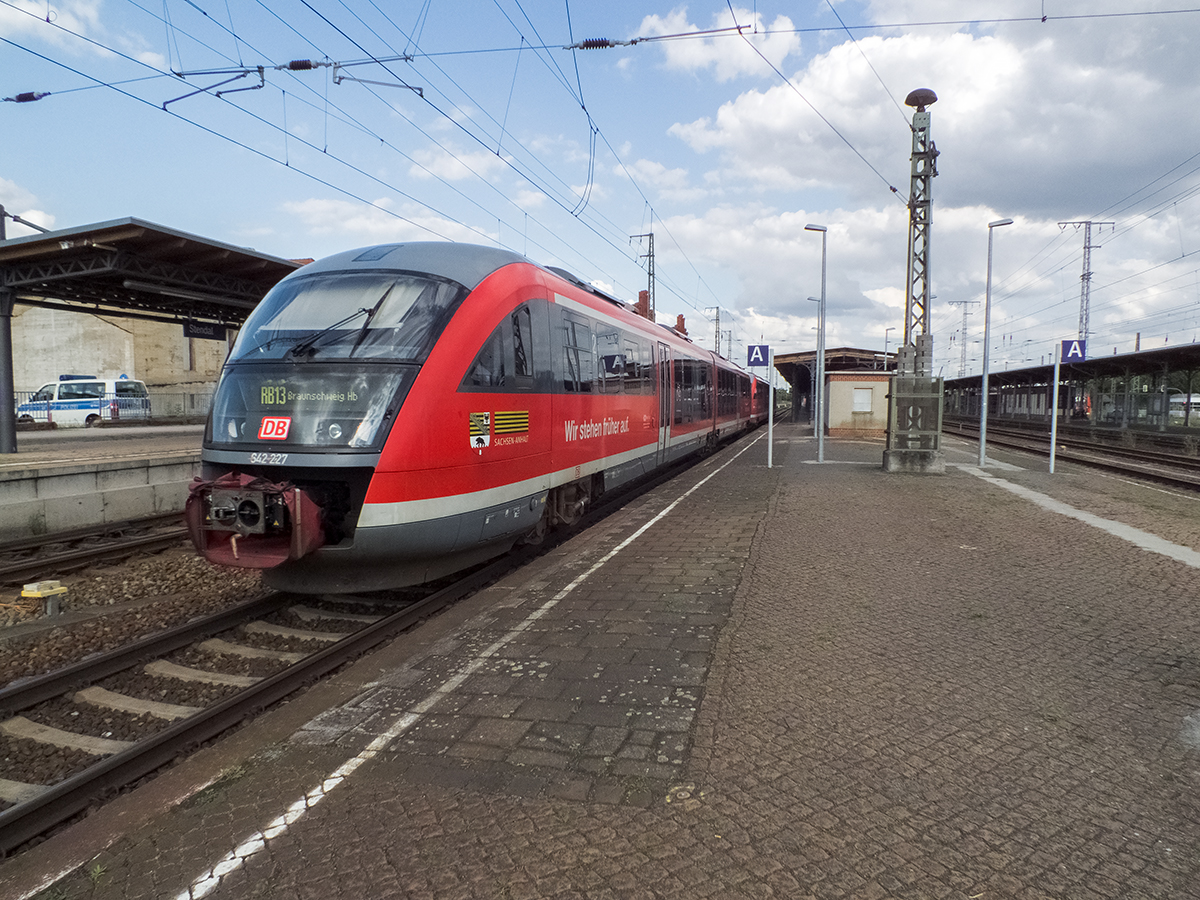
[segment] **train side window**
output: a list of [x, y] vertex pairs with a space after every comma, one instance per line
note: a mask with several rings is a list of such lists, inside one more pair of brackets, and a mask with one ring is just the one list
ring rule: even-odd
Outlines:
[[599, 373], [600, 392], [605, 393], [620, 393], [622, 389], [625, 361], [619, 333], [614, 331], [596, 335], [597, 349], [597, 356], [600, 363]]
[[532, 327], [531, 313], [528, 305], [522, 305], [497, 326], [484, 344], [464, 377], [462, 388], [468, 388], [514, 391], [532, 390], [534, 384], [534, 371]]
[[503, 333], [506, 323], [502, 323], [490, 335], [468, 370], [463, 383], [463, 387], [490, 388], [504, 387], [507, 373], [505, 363]]
[[674, 382], [674, 424], [682, 424], [685, 420], [690, 421], [691, 417], [690, 413], [691, 409], [689, 384], [690, 368], [690, 360], [676, 359], [673, 366]]
[[593, 391], [595, 374], [595, 348], [591, 328], [588, 322], [580, 316], [564, 313], [564, 345], [565, 365], [563, 386], [566, 391], [580, 393]]
[[638, 344], [627, 336], [624, 345], [624, 362], [623, 371], [624, 391], [628, 394], [644, 394], [642, 380], [643, 376]]
[[514, 356], [514, 373], [518, 378], [525, 377], [533, 378], [534, 370], [532, 355], [533, 351], [531, 311], [527, 305], [519, 308], [512, 314], [511, 320]]

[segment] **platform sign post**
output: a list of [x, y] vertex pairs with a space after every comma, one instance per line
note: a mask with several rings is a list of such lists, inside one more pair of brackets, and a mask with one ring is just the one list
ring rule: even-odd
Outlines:
[[1070, 344], [1078, 344], [1083, 342], [1073, 342], [1063, 341], [1061, 346], [1056, 345], [1053, 373], [1053, 381], [1051, 415], [1050, 447], [1049, 462], [1049, 473], [1053, 474], [1055, 470], [1055, 461], [1059, 395], [1060, 371], [1060, 360], [1063, 350]]
[[764, 365], [768, 367], [767, 377], [769, 390], [768, 431], [767, 467], [772, 469], [773, 461], [773, 423], [774, 401], [774, 376], [773, 353], [769, 345], [750, 345], [748, 349], [748, 366], [755, 366]]
[[773, 363], [773, 351], [768, 349], [768, 364], [769, 400], [768, 425], [768, 468], [772, 468], [773, 462], [773, 431], [774, 409], [774, 391], [775, 371]]

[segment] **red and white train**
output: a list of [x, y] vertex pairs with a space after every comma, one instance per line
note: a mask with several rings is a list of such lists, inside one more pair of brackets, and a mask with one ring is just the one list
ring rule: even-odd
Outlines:
[[306, 266], [280, 282], [249, 316], [226, 363], [213, 402], [204, 441], [202, 478], [193, 484], [186, 515], [193, 543], [213, 563], [264, 569], [265, 582], [279, 589], [316, 593], [374, 590], [424, 582], [492, 557], [556, 525], [575, 521], [596, 495], [766, 420], [766, 384], [562, 271], [543, 268], [512, 252], [487, 247], [433, 242], [383, 245], [342, 253]]

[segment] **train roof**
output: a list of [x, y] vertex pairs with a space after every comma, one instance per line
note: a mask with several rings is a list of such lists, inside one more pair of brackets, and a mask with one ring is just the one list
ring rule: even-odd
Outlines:
[[[431, 241], [384, 244], [354, 249], [329, 256], [307, 265], [289, 277], [298, 277], [325, 272], [338, 272], [390, 268], [426, 273], [449, 279], [473, 290], [486, 278], [499, 269], [514, 263], [524, 263], [536, 266], [578, 288], [627, 312], [632, 312], [631, 305], [606, 293], [562, 268], [538, 265], [520, 254], [499, 248], [475, 244]], [[689, 337], [668, 324], [657, 325], [679, 340], [693, 343]], [[738, 364], [725, 360], [737, 369]]]
[[473, 290], [488, 276], [502, 267], [515, 263], [530, 263], [527, 258], [517, 253], [499, 248], [463, 243], [439, 242], [405, 242], [364, 247], [332, 255], [305, 266], [297, 275], [307, 275], [330, 271], [345, 271], [392, 268], [425, 273], [449, 279]]

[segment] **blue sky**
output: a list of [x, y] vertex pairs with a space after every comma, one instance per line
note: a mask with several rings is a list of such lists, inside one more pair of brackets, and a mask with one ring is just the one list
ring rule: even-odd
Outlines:
[[[1200, 337], [1200, 92], [1194, 59], [1200, 15], [1171, 0], [901, 0], [728, 4], [468, 0], [385, 3], [380, 0], [0, 0], [0, 97], [48, 91], [37, 103], [0, 103], [0, 201], [10, 212], [55, 229], [132, 216], [285, 257], [314, 257], [386, 240], [444, 239], [498, 244], [575, 273], [631, 300], [646, 283], [645, 243], [629, 237], [654, 230], [659, 320], [685, 315], [693, 339], [711, 346], [717, 306], [737, 359], [762, 338], [781, 352], [813, 348], [820, 241], [806, 223], [828, 225], [828, 344], [877, 348], [895, 345], [903, 324], [911, 113], [902, 100], [915, 87], [934, 89], [933, 136], [939, 150], [932, 243], [933, 321], [937, 366], [958, 375], [963, 344], [961, 304], [984, 299], [988, 222], [1010, 216], [1016, 223], [995, 233], [992, 368], [1040, 362], [1055, 340], [1077, 334], [1083, 236], [1063, 221], [1112, 221], [1093, 235], [1090, 355], [1172, 344]], [[967, 306], [967, 372], [979, 371], [982, 305]], [[605, 49], [563, 50], [590, 37], [634, 43]], [[278, 68], [297, 58], [321, 64], [305, 72]], [[28, 232], [10, 221], [9, 236]]]

